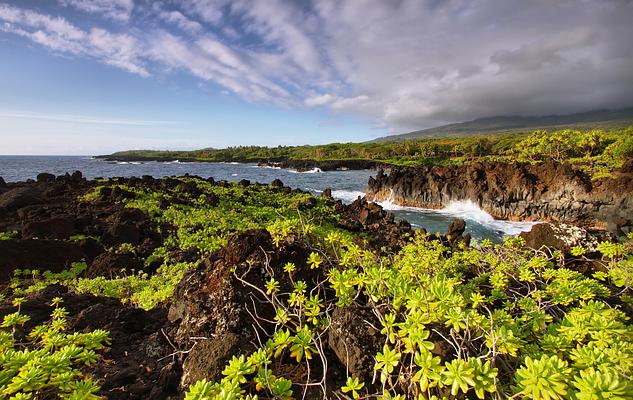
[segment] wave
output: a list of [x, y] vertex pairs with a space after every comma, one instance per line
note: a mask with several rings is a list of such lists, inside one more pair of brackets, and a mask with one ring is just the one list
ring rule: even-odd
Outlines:
[[474, 221], [482, 225], [487, 226], [493, 229], [499, 230], [509, 235], [517, 235], [522, 232], [531, 230], [531, 228], [539, 222], [516, 222], [512, 221], [498, 220], [480, 208], [477, 204], [470, 200], [463, 200], [459, 201], [453, 201], [448, 204], [448, 206], [437, 211], [441, 213], [453, 216], [457, 216], [466, 220]]
[[283, 168], [278, 166], [264, 165], [255, 165], [250, 167], [255, 168], [272, 169], [280, 170], [278, 169], [282, 169]]
[[332, 190], [332, 197], [336, 199], [341, 200], [345, 203], [350, 203], [354, 201], [360, 196], [360, 197], [364, 197], [366, 193], [359, 191], [336, 190]]
[[310, 170], [304, 171], [291, 170], [288, 172], [297, 173], [309, 174], [312, 173], [321, 173], [323, 172], [320, 168], [316, 167]]
[[522, 232], [529, 231], [537, 222], [527, 222], [523, 221], [519, 222], [500, 220], [495, 219], [494, 217], [480, 208], [476, 203], [471, 200], [466, 200], [452, 201], [445, 207], [440, 210], [397, 205], [390, 200], [377, 203], [385, 209], [392, 211], [406, 211], [439, 214], [454, 218], [461, 218], [468, 222], [469, 221], [474, 222], [489, 229], [502, 232], [507, 235], [516, 236]]
[[118, 162], [114, 162], [118, 165], [138, 165], [142, 164], [142, 162], [130, 161], [116, 161]]

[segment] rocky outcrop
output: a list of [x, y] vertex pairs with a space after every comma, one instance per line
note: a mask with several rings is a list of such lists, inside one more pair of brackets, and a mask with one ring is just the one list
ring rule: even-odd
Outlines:
[[362, 231], [370, 233], [369, 241], [376, 249], [385, 246], [395, 250], [405, 244], [413, 233], [413, 229], [407, 221], [403, 220], [395, 222], [395, 216], [393, 213], [386, 211], [379, 205], [360, 197], [350, 204], [346, 205], [339, 201], [335, 203], [336, 210], [342, 217], [339, 226], [353, 232], [360, 232]]
[[574, 246], [579, 246], [589, 251], [596, 251], [600, 241], [607, 240], [605, 232], [597, 232], [593, 233], [584, 228], [560, 223], [541, 223], [533, 226], [529, 232], [522, 232], [519, 236], [525, 240], [527, 246], [536, 249], [540, 249], [544, 247], [560, 250], [564, 252], [569, 252]]
[[375, 178], [370, 178], [367, 199], [377, 201], [389, 200], [401, 205], [438, 209], [447, 206], [451, 201], [470, 200], [495, 217], [501, 219], [555, 221], [599, 226], [604, 227], [613, 219], [629, 219], [633, 213], [633, 160], [620, 169], [612, 173], [612, 177], [593, 180], [581, 170], [566, 164], [548, 162], [538, 165], [491, 162], [449, 167], [429, 166], [392, 168], [388, 175], [381, 170]]

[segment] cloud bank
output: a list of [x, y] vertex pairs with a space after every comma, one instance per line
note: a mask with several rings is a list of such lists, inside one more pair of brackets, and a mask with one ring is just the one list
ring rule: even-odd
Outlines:
[[60, 0], [51, 7], [35, 9], [0, 3], [0, 30], [9, 37], [21, 36], [56, 53], [90, 58], [147, 79], [182, 71], [249, 101], [268, 103], [290, 108], [324, 108], [336, 113], [355, 114], [396, 132], [486, 116], [515, 114], [534, 115], [576, 112], [599, 108], [633, 105], [633, 2], [629, 0], [543, 0], [525, 1], [415, 0], [293, 1], [271, 0], [180, 0], [157, 2], [122, 0]]

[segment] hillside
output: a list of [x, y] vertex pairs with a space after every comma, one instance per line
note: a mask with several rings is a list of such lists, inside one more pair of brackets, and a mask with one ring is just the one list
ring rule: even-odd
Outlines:
[[455, 137], [495, 133], [527, 133], [539, 129], [555, 130], [564, 128], [580, 130], [621, 128], [630, 125], [633, 121], [633, 107], [614, 110], [597, 110], [580, 113], [564, 115], [532, 116], [500, 116], [481, 118], [465, 122], [450, 124], [403, 134], [381, 137], [371, 142], [394, 141], [440, 137]]

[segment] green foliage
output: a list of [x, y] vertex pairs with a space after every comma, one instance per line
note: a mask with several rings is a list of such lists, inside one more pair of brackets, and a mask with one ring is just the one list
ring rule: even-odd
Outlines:
[[354, 377], [348, 377], [346, 383], [341, 389], [343, 393], [346, 393], [351, 392], [352, 396], [354, 399], [358, 399], [360, 396], [358, 392], [364, 387], [364, 383], [360, 382], [358, 378]]
[[99, 385], [88, 375], [82, 371], [82, 367], [95, 365], [100, 357], [96, 352], [103, 349], [110, 341], [108, 332], [99, 329], [85, 333], [65, 333], [67, 325], [66, 319], [67, 313], [61, 305], [61, 299], [57, 298], [53, 300], [54, 309], [49, 322], [33, 328], [25, 337], [22, 326], [30, 319], [27, 315], [21, 314], [20, 307], [22, 300], [18, 298], [14, 302], [19, 311], [5, 316], [0, 331], [0, 398], [24, 399], [47, 398], [98, 400], [102, 398], [96, 394], [100, 389]]
[[[520, 239], [509, 239], [500, 245], [486, 244], [480, 248], [450, 250], [432, 236], [418, 234], [396, 254], [379, 255], [364, 249], [352, 238], [332, 237], [319, 244], [330, 248], [312, 252], [304, 265], [280, 266], [278, 271], [270, 270], [271, 277], [277, 284], [312, 268], [318, 255], [321, 262], [317, 271], [326, 274], [327, 280], [312, 288], [300, 280], [291, 280], [291, 289], [263, 291], [268, 303], [276, 309], [275, 332], [262, 348], [248, 358], [262, 360], [251, 364], [257, 367], [240, 386], [244, 393], [253, 393], [253, 387], [265, 388], [269, 381], [261, 371], [262, 365], [271, 370], [283, 361], [314, 367], [325, 361], [320, 339], [329, 333], [330, 324], [327, 320], [333, 308], [353, 305], [370, 308], [379, 318], [374, 326], [384, 341], [382, 349], [374, 356], [375, 383], [380, 383], [378, 393], [366, 393], [371, 398], [500, 398], [562, 399], [629, 398], [633, 390], [629, 378], [633, 370], [633, 329], [625, 313], [605, 301], [623, 303], [628, 295], [631, 243], [602, 245], [607, 270], [599, 280], [566, 267], [564, 258], [555, 254], [550, 257], [526, 248]], [[363, 398], [365, 385], [352, 376], [340, 389], [340, 395]], [[318, 385], [320, 381], [305, 378], [292, 383]], [[623, 277], [627, 267], [628, 278], [617, 279], [610, 270]], [[330, 289], [335, 296], [324, 295]]]
[[335, 143], [313, 146], [285, 146], [269, 147], [247, 146], [230, 147], [225, 149], [208, 149], [192, 151], [132, 151], [115, 153], [114, 156], [133, 159], [181, 159], [208, 161], [245, 162], [253, 162], [283, 160], [368, 160], [403, 166], [428, 165], [460, 165], [465, 162], [471, 162], [484, 160], [532, 162], [542, 162], [549, 159], [576, 164], [582, 167], [595, 179], [610, 177], [613, 169], [620, 166], [628, 159], [633, 158], [633, 127], [604, 130], [595, 129], [581, 130], [564, 129], [551, 132], [538, 130], [530, 134], [524, 133], [504, 133], [448, 138], [413, 139], [393, 142], [351, 143]]
[[18, 236], [18, 232], [14, 230], [11, 231], [1, 232], [0, 233], [0, 241], [3, 240], [8, 240], [14, 238]]
[[544, 355], [539, 359], [534, 360], [528, 356], [525, 360], [525, 364], [517, 370], [516, 376], [518, 387], [523, 395], [528, 398], [538, 400], [561, 399], [567, 394], [568, 382], [571, 371], [568, 367], [568, 363], [555, 355], [549, 356]]

